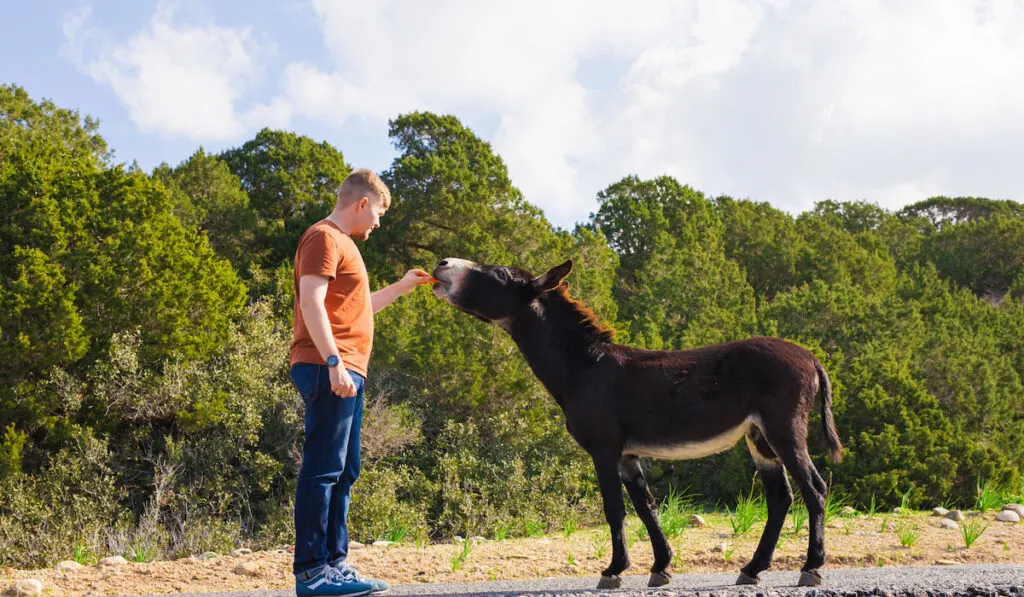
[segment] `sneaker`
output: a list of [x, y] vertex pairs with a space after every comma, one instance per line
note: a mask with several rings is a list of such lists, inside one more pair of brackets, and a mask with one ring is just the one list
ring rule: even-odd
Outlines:
[[387, 591], [390, 587], [385, 581], [366, 578], [360, 574], [356, 567], [350, 564], [347, 561], [343, 560], [333, 564], [333, 567], [343, 575], [352, 577], [358, 582], [367, 584], [373, 587], [372, 593], [381, 593]]
[[306, 573], [296, 576], [296, 593], [299, 597], [316, 596], [355, 596], [367, 595], [374, 591], [374, 587], [369, 584], [357, 581], [354, 575], [346, 575], [330, 566], [325, 566], [317, 572], [313, 574]]

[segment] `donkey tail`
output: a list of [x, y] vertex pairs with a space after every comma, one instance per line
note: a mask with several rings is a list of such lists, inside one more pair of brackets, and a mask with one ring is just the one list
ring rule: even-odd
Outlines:
[[814, 365], [818, 375], [819, 385], [819, 391], [822, 397], [821, 405], [822, 413], [822, 421], [829, 453], [829, 457], [832, 462], [839, 462], [842, 457], [843, 446], [838, 436], [832, 412], [832, 391], [829, 377], [819, 360], [814, 358]]

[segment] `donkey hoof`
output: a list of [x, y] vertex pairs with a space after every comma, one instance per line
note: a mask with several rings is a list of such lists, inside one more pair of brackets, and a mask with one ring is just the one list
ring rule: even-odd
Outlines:
[[621, 579], [617, 574], [612, 576], [602, 576], [598, 584], [597, 589], [616, 589], [621, 587], [622, 583]]
[[658, 572], [656, 571], [651, 573], [648, 584], [648, 587], [658, 587], [666, 585], [670, 583], [671, 577], [669, 573], [665, 571]]
[[801, 586], [818, 586], [822, 584], [823, 580], [822, 576], [815, 570], [809, 570], [807, 571], [802, 571], [798, 585]]
[[760, 580], [757, 576], [750, 576], [741, 571], [736, 581], [735, 585], [755, 585], [759, 584]]

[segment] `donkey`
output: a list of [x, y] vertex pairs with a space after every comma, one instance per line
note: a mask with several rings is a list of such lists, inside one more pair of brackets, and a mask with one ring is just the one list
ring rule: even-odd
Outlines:
[[830, 458], [837, 462], [843, 450], [831, 411], [831, 389], [828, 375], [815, 355], [798, 345], [775, 338], [759, 337], [688, 350], [668, 351], [647, 350], [612, 343], [612, 332], [599, 323], [593, 313], [569, 296], [565, 279], [573, 267], [571, 259], [536, 277], [522, 269], [450, 258], [439, 261], [433, 270], [433, 295], [462, 311], [502, 328], [511, 335], [530, 367], [564, 412], [567, 430], [593, 460], [612, 539], [613, 555], [598, 584], [599, 590], [621, 587], [620, 574], [630, 565], [623, 530], [624, 514], [623, 483], [650, 537], [654, 555], [648, 587], [670, 583], [669, 565], [674, 555], [658, 523], [656, 502], [648, 487], [638, 458], [696, 459], [729, 449], [743, 436], [764, 485], [769, 518], [751, 561], [742, 568], [735, 584], [758, 584], [759, 574], [769, 566], [793, 496], [786, 471], [795, 479], [808, 510], [810, 539], [806, 559], [798, 583], [806, 587], [823, 583], [818, 569], [824, 564], [824, 509], [827, 487], [812, 462], [807, 447], [808, 415], [820, 389], [822, 419]]

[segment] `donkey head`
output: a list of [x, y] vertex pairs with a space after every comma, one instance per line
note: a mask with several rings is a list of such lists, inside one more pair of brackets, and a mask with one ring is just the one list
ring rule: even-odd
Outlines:
[[571, 259], [554, 267], [544, 274], [536, 277], [521, 268], [493, 265], [483, 265], [457, 258], [446, 258], [437, 263], [431, 275], [439, 281], [433, 287], [434, 295], [461, 310], [489, 323], [512, 321], [536, 299], [545, 293], [558, 287], [571, 270], [573, 265]]

